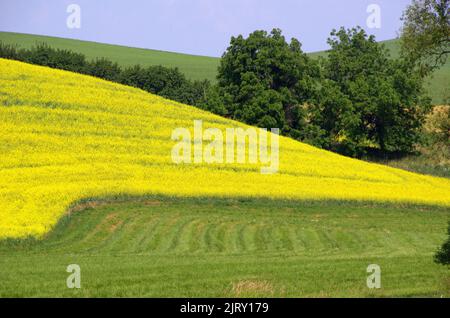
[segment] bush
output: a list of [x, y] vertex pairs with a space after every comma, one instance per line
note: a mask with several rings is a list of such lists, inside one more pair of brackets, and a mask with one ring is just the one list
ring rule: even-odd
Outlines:
[[86, 74], [104, 79], [111, 81], [118, 81], [119, 78], [122, 71], [118, 64], [104, 58], [100, 58], [89, 62], [86, 64], [85, 71]]
[[67, 50], [55, 49], [51, 47], [44, 43], [40, 43], [28, 50], [23, 51], [21, 60], [28, 63], [51, 67], [54, 68], [66, 70], [74, 72], [83, 73], [85, 72], [86, 64], [85, 56], [83, 54], [77, 53]]
[[118, 81], [123, 84], [133, 86], [164, 97], [172, 100], [191, 105], [205, 105], [205, 95], [210, 85], [208, 81], [188, 81], [185, 77], [177, 68], [168, 68], [161, 66], [152, 66], [144, 68], [137, 65], [123, 70], [118, 78]]
[[209, 81], [206, 85], [203, 85], [203, 98], [201, 98], [199, 104], [198, 102], [198, 107], [211, 112], [222, 116], [229, 117], [228, 111], [225, 106], [224, 97], [220, 90], [220, 87], [217, 85], [209, 85]]
[[20, 53], [17, 46], [4, 43], [1, 40], [0, 43], [0, 58], [12, 59], [16, 60], [20, 60]]
[[435, 106], [428, 116], [427, 116], [424, 128], [425, 133], [429, 135], [432, 142], [438, 143], [442, 142], [448, 144], [450, 139], [450, 105], [442, 105], [440, 106]]
[[448, 235], [448, 239], [447, 240], [438, 251], [435, 256], [435, 262], [439, 264], [446, 265], [450, 265], [450, 223], [449, 221], [448, 232], [447, 230]]

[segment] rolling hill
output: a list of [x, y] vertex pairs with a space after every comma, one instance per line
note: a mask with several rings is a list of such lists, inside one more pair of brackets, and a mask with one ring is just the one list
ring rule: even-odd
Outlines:
[[45, 36], [5, 32], [0, 32], [0, 41], [10, 44], [16, 44], [23, 48], [29, 48], [38, 43], [46, 43], [53, 47], [61, 49], [67, 49], [84, 54], [89, 59], [93, 59], [103, 57], [112, 60], [122, 66], [132, 66], [136, 64], [140, 64], [144, 66], [155, 65], [162, 65], [168, 67], [177, 67], [181, 71], [189, 78], [195, 80], [201, 80], [208, 79], [214, 81], [219, 60], [217, 58], [184, 54], [154, 50], [129, 47], [77, 40]]
[[[176, 142], [170, 137], [175, 128], [185, 127], [192, 131], [193, 120], [202, 120], [204, 128], [249, 127], [239, 123], [129, 87], [87, 76], [8, 60], [0, 60], [0, 297], [299, 297], [448, 296], [448, 270], [432, 262], [433, 253], [445, 238], [445, 226], [450, 214], [450, 180], [422, 175], [340, 156], [280, 136], [280, 162], [278, 174], [260, 174], [260, 164], [175, 164], [170, 154]], [[382, 289], [368, 289], [366, 285], [366, 269], [369, 264], [379, 264], [383, 272]], [[82, 270], [82, 289], [68, 289], [66, 284], [68, 264], [78, 264]]]
[[0, 237], [42, 236], [50, 230], [71, 204], [81, 199], [126, 194], [134, 195], [155, 194], [182, 196], [268, 197], [281, 199], [346, 200], [360, 200], [450, 205], [450, 180], [420, 175], [380, 165], [360, 161], [315, 148], [288, 138], [280, 137], [279, 160], [279, 172], [272, 175], [260, 174], [261, 163], [255, 164], [175, 164], [171, 156], [175, 141], [171, 140], [174, 129], [184, 127], [192, 131], [195, 120], [203, 120], [203, 129], [214, 128], [224, 131], [229, 127], [249, 127], [243, 124], [220, 117], [193, 107], [175, 103], [137, 89], [78, 74], [1, 59], [0, 96], [0, 148], [2, 155], [0, 166]]
[[[199, 56], [154, 50], [128, 47], [115, 45], [45, 36], [5, 32], [0, 32], [0, 41], [11, 44], [16, 44], [24, 48], [28, 48], [38, 43], [44, 42], [55, 48], [67, 49], [85, 54], [88, 58], [93, 59], [99, 57], [104, 57], [116, 62], [123, 66], [128, 66], [136, 64], [146, 65], [161, 65], [169, 67], [178, 67], [189, 78], [195, 80], [200, 80], [207, 79], [215, 83], [216, 75], [219, 59], [214, 57]], [[443, 67], [435, 72], [432, 78], [429, 79], [427, 85], [428, 93], [432, 99], [433, 103], [437, 105], [444, 104], [450, 95], [450, 59]], [[399, 44], [398, 40], [383, 41], [383, 42], [395, 58], [399, 53]], [[326, 52], [316, 52], [308, 54], [314, 58], [326, 55]]]

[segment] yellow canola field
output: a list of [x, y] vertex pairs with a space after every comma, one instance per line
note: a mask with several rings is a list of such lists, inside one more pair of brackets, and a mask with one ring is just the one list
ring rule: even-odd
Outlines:
[[173, 129], [180, 127], [193, 128], [193, 120], [202, 120], [204, 129], [213, 127], [224, 130], [229, 127], [249, 127], [189, 106], [170, 101], [137, 89], [78, 74], [8, 60], [0, 59], [0, 238], [33, 236], [41, 237], [50, 230], [72, 203], [86, 198], [128, 194], [133, 195], [156, 194], [180, 196], [262, 197], [292, 199], [338, 199], [420, 203], [450, 206], [450, 180], [421, 175], [341, 156], [280, 136], [280, 157], [279, 172], [275, 174], [260, 174], [260, 167], [253, 164], [175, 164], [172, 160], [171, 151], [175, 143], [171, 138]]

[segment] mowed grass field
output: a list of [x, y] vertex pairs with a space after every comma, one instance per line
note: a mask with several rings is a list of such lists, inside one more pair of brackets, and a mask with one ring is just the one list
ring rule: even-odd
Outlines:
[[[157, 197], [125, 198], [109, 201], [92, 201], [81, 204], [59, 222], [55, 229], [42, 240], [4, 241], [0, 243], [0, 297], [256, 297], [450, 297], [450, 280], [448, 269], [433, 263], [433, 253], [445, 238], [446, 222], [450, 216], [450, 209], [424, 206], [373, 204], [325, 201], [318, 202], [260, 199], [167, 198]], [[66, 287], [68, 264], [78, 264], [81, 268], [81, 289], [70, 289]], [[369, 289], [366, 284], [368, 264], [378, 264], [381, 268], [381, 289]]]
[[[144, 66], [153, 65], [161, 65], [169, 67], [178, 67], [189, 79], [200, 80], [207, 79], [215, 83], [216, 80], [217, 68], [219, 64], [219, 58], [192, 55], [129, 47], [77, 40], [45, 36], [5, 32], [0, 32], [0, 41], [10, 44], [18, 45], [23, 48], [29, 48], [37, 43], [48, 43], [50, 46], [62, 49], [67, 49], [85, 54], [90, 59], [94, 59], [100, 57], [104, 57], [116, 62], [123, 66], [128, 66], [139, 64]], [[450, 97], [450, 59], [445, 65], [434, 73], [433, 77], [429, 79], [426, 86], [429, 95], [435, 105], [447, 104]], [[399, 40], [382, 41], [389, 50], [393, 57], [397, 57], [400, 51]], [[325, 56], [327, 52], [315, 52], [307, 54], [314, 58], [321, 56]]]

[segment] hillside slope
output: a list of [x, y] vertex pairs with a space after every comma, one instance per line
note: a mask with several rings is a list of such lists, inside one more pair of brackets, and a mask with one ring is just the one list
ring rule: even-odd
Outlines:
[[[29, 48], [37, 43], [45, 42], [53, 47], [71, 50], [85, 54], [90, 59], [105, 57], [116, 62], [123, 66], [128, 66], [136, 64], [140, 64], [145, 66], [152, 65], [161, 65], [169, 67], [178, 67], [189, 79], [200, 80], [207, 79], [213, 82], [216, 81], [217, 68], [219, 64], [219, 59], [214, 57], [196, 56], [192, 55], [129, 47], [84, 41], [36, 35], [25, 34], [6, 32], [0, 32], [0, 41], [6, 43], [19, 45], [20, 47]], [[433, 77], [429, 79], [427, 85], [428, 93], [432, 99], [434, 104], [444, 104], [446, 99], [450, 98], [450, 59], [445, 65], [434, 73]], [[390, 51], [393, 57], [397, 57], [400, 49], [398, 40], [382, 41]], [[321, 56], [325, 56], [327, 52], [314, 52], [307, 54], [314, 58]]]
[[229, 127], [248, 127], [242, 124], [202, 111], [196, 108], [172, 102], [137, 89], [78, 74], [8, 60], [0, 59], [0, 150], [2, 157], [0, 164], [0, 237], [23, 237], [29, 235], [40, 236], [49, 231], [70, 205], [80, 199], [125, 194], [135, 195], [158, 194], [177, 196], [262, 197], [286, 199], [309, 199], [364, 200], [436, 204], [450, 206], [450, 180], [425, 176], [341, 156], [280, 136], [280, 161], [278, 174], [266, 175], [260, 173], [260, 164], [192, 164], [178, 165], [172, 162], [171, 152], [175, 142], [171, 140], [173, 130], [182, 126], [192, 130], [194, 120], [203, 120], [203, 129], [218, 128], [223, 131]]
[[0, 41], [10, 44], [17, 45], [22, 48], [29, 48], [39, 43], [46, 43], [55, 48], [72, 50], [83, 54], [89, 59], [104, 57], [118, 63], [120, 66], [131, 66], [138, 64], [145, 66], [156, 65], [162, 65], [168, 67], [177, 67], [189, 78], [195, 80], [201, 80], [208, 79], [214, 82], [215, 78], [219, 59], [212, 57], [200, 56], [170, 52], [147, 49], [137, 48], [78, 40], [36, 35], [5, 32], [0, 32]]

